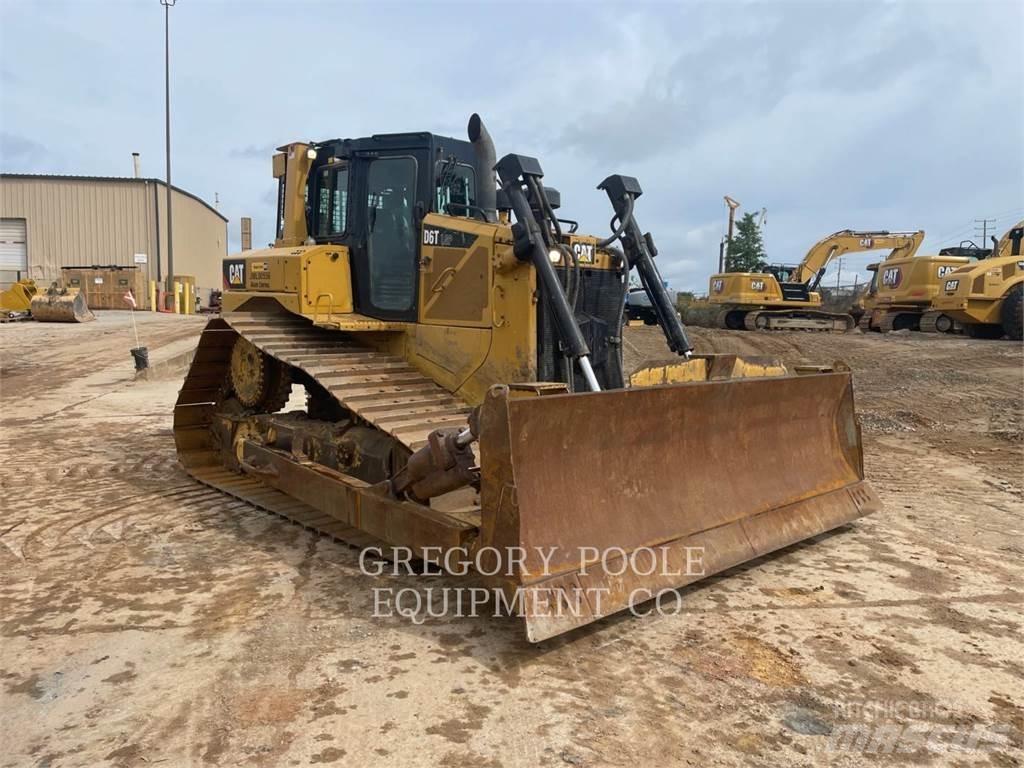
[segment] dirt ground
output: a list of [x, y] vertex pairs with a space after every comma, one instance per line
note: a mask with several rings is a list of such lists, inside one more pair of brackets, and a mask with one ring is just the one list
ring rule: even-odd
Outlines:
[[[0, 515], [0, 766], [297, 765], [478, 766], [1021, 765], [1024, 722], [1023, 514], [1024, 510], [1024, 355], [1020, 344], [926, 336], [692, 331], [698, 350], [777, 355], [787, 362], [844, 360], [853, 367], [868, 477], [883, 500], [885, 511], [685, 589], [672, 615], [617, 616], [533, 647], [515, 620], [372, 618], [372, 587], [405, 585], [408, 577], [362, 575], [354, 550], [191, 482], [176, 464], [169, 424], [179, 378], [135, 380], [128, 348], [134, 345], [125, 313], [103, 313], [88, 325], [0, 325], [0, 480], [3, 500]], [[145, 315], [140, 334], [155, 356], [187, 344], [200, 328], [197, 319]], [[658, 329], [630, 328], [627, 333], [631, 362], [665, 356]]]

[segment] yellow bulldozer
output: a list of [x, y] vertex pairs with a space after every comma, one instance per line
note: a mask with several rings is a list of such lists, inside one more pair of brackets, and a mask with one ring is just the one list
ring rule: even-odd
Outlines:
[[924, 232], [902, 232], [841, 230], [817, 242], [798, 265], [767, 265], [762, 272], [729, 272], [712, 275], [709, 284], [709, 303], [722, 306], [716, 321], [718, 327], [736, 330], [810, 330], [847, 331], [856, 323], [852, 314], [826, 311], [817, 289], [829, 263], [843, 254], [892, 248], [889, 258], [910, 257], [915, 253], [924, 237]]
[[989, 258], [959, 267], [945, 275], [941, 289], [933, 300], [931, 310], [944, 314], [963, 326], [971, 338], [998, 339], [1004, 335], [1013, 340], [1024, 339], [1024, 250], [1021, 243], [1024, 238], [1024, 219], [1013, 226], [999, 240], [993, 239], [993, 253]]
[[[613, 230], [605, 239], [577, 232], [575, 224], [558, 216], [558, 191], [544, 186], [537, 159], [509, 153], [499, 161], [480, 117], [471, 117], [467, 141], [423, 132], [283, 145], [272, 160], [279, 187], [275, 246], [225, 259], [222, 315], [207, 324], [174, 410], [174, 437], [182, 466], [203, 483], [359, 547], [378, 547], [384, 557], [440, 563], [454, 573], [468, 563], [492, 590], [494, 607], [523, 617], [531, 642], [552, 637], [784, 546], [819, 534], [880, 508], [877, 497], [865, 481], [850, 372], [841, 365], [795, 376], [771, 361], [695, 355], [654, 263], [655, 241], [638, 226], [634, 206], [643, 191], [635, 178], [613, 174], [600, 183], [614, 210]], [[646, 386], [630, 386], [622, 361], [622, 317], [632, 269], [648, 293], [676, 362], [654, 368]], [[305, 391], [305, 407], [284, 410], [299, 389]]]

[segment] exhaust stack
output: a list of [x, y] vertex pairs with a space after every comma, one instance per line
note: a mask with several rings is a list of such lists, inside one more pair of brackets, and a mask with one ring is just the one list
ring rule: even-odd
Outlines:
[[496, 154], [493, 141], [478, 114], [474, 113], [470, 118], [467, 129], [469, 139], [473, 146], [476, 157], [476, 173], [478, 181], [477, 198], [477, 204], [484, 212], [485, 217], [488, 222], [497, 222], [497, 189], [494, 170], [496, 163]]
[[133, 170], [134, 174], [134, 178], [138, 179], [141, 178], [141, 174], [140, 153], [136, 152], [132, 152]]

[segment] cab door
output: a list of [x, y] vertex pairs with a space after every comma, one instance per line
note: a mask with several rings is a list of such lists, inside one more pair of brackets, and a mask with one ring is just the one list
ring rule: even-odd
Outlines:
[[355, 193], [367, 202], [358, 224], [363, 234], [354, 250], [354, 276], [357, 310], [361, 313], [378, 319], [415, 321], [416, 317], [418, 262], [417, 205], [418, 161], [413, 154], [394, 154], [360, 158], [362, 190]]

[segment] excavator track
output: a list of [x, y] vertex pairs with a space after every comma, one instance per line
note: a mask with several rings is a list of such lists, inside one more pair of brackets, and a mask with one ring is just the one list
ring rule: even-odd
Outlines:
[[897, 330], [918, 330], [918, 323], [919, 317], [917, 313], [904, 310], [885, 310], [876, 315], [876, 318], [879, 330], [883, 333], [887, 333]]
[[399, 358], [366, 346], [345, 333], [318, 328], [298, 317], [234, 312], [227, 317], [211, 320], [201, 335], [193, 363], [185, 379], [174, 410], [174, 435], [179, 458], [186, 471], [200, 482], [310, 528], [358, 546], [381, 543], [376, 538], [252, 478], [226, 468], [210, 428], [219, 405], [227, 395], [231, 356], [236, 339], [243, 337], [293, 370], [302, 371], [330, 394], [341, 407], [360, 420], [391, 436], [411, 452], [426, 444], [429, 434], [436, 429], [465, 425], [471, 407]]
[[802, 330], [844, 332], [853, 328], [854, 324], [852, 316], [845, 314], [840, 314], [811, 310], [800, 311], [788, 310], [756, 310], [747, 313], [744, 318], [744, 326], [746, 330]]
[[932, 310], [923, 313], [920, 318], [920, 331], [926, 333], [942, 333], [944, 334], [953, 333], [957, 330], [954, 320], [940, 311]]

